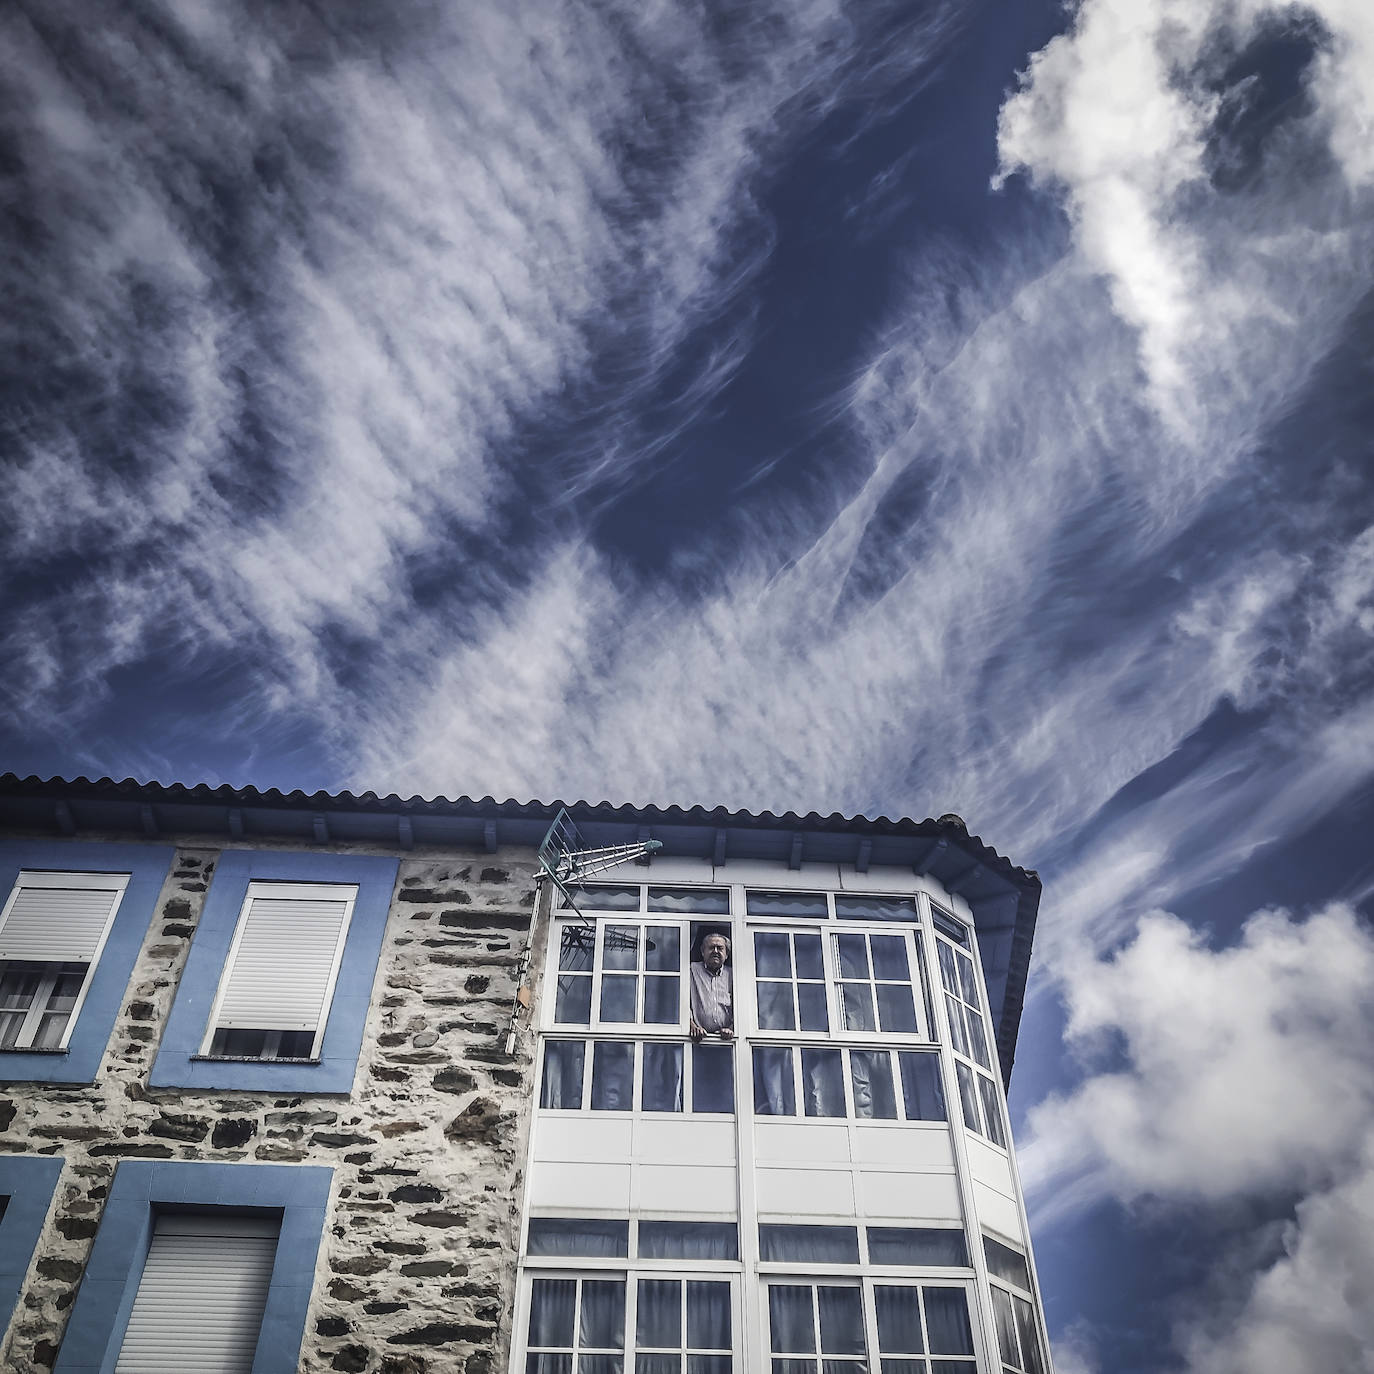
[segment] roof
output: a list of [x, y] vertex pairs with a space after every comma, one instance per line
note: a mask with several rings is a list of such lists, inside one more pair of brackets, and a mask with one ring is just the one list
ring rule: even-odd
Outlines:
[[931, 877], [967, 901], [974, 915], [1004, 1080], [1009, 1079], [1022, 1010], [1041, 887], [1037, 873], [1015, 865], [967, 829], [958, 815], [922, 820], [763, 812], [573, 802], [456, 798], [267, 790], [247, 787], [145, 783], [134, 780], [38, 778], [0, 775], [0, 829], [67, 834], [136, 832], [150, 838], [184, 834], [222, 834], [232, 839], [294, 839], [307, 843], [357, 842], [405, 848], [425, 844], [495, 849], [503, 845], [537, 846], [557, 812], [565, 807], [589, 844], [610, 845], [651, 838], [661, 841], [665, 855], [707, 858], [719, 864], [742, 859], [783, 861], [795, 869], [805, 862], [904, 867]]

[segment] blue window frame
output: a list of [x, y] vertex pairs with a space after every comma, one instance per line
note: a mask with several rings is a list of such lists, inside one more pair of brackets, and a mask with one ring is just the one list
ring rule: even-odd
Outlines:
[[[399, 860], [388, 857], [231, 849], [220, 855], [150, 1078], [150, 1086], [274, 1092], [347, 1093], [351, 1090]], [[214, 1004], [249, 885], [252, 881], [356, 885], [357, 891], [317, 1061], [306, 1063], [266, 1059], [244, 1061], [200, 1058]]]
[[159, 1210], [258, 1209], [280, 1212], [281, 1225], [252, 1374], [292, 1374], [296, 1369], [313, 1281], [316, 1258], [325, 1223], [333, 1169], [321, 1166], [219, 1164], [126, 1160], [119, 1163], [54, 1369], [54, 1374], [110, 1374], [117, 1360]]
[[0, 1334], [8, 1326], [25, 1276], [49, 1210], [53, 1193], [64, 1164], [60, 1157], [0, 1157], [0, 1196], [7, 1200], [0, 1221]]
[[80, 1084], [93, 1084], [130, 981], [134, 966], [176, 851], [168, 846], [71, 841], [0, 841], [0, 903], [8, 896], [22, 870], [123, 873], [130, 875], [65, 1050], [57, 1051], [0, 1051], [0, 1080]]

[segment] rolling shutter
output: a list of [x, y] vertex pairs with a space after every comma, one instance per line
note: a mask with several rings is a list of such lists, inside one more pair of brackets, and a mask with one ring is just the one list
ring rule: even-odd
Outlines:
[[0, 925], [0, 960], [51, 961], [93, 963], [128, 880], [128, 875], [21, 872]]
[[284, 884], [252, 884], [240, 920], [213, 1027], [315, 1032], [325, 1019], [356, 889], [311, 887], [294, 894]]
[[279, 1222], [230, 1216], [166, 1214], [158, 1218], [114, 1374], [250, 1374], [264, 1312], [279, 1230]]

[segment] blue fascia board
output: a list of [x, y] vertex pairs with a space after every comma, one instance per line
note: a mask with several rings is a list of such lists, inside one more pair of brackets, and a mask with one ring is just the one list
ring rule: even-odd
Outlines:
[[[399, 858], [299, 851], [229, 850], [220, 855], [150, 1077], [150, 1086], [229, 1091], [348, 1094], [351, 1090], [399, 863]], [[255, 880], [357, 884], [358, 891], [317, 1063], [253, 1062], [196, 1059], [205, 1037], [209, 1018], [248, 885]]]
[[9, 894], [21, 870], [126, 873], [130, 876], [65, 1053], [0, 1051], [0, 1081], [75, 1084], [94, 1083], [162, 889], [176, 852], [172, 846], [59, 840], [0, 840], [0, 902]]

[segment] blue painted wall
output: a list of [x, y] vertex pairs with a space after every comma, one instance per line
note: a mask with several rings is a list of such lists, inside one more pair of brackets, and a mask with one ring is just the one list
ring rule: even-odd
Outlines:
[[0, 1195], [9, 1199], [0, 1225], [0, 1332], [4, 1331], [12, 1318], [20, 1290], [49, 1209], [56, 1184], [64, 1165], [63, 1159], [56, 1157], [0, 1157]]

